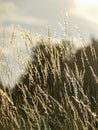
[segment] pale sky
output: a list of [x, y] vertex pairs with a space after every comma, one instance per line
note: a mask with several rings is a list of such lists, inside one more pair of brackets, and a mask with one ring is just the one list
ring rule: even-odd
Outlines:
[[47, 33], [46, 32], [46, 25], [48, 24], [52, 30], [56, 29], [58, 34], [58, 36], [61, 32], [60, 28], [58, 24], [60, 21], [62, 24], [62, 14], [65, 15], [67, 11], [69, 16], [69, 18], [72, 24], [76, 26], [76, 24], [79, 28], [84, 37], [87, 38], [93, 35], [97, 37], [98, 35], [98, 27], [97, 29], [98, 23], [98, 0], [22, 0], [0, 0], [0, 25], [8, 25], [6, 26], [14, 25], [18, 24], [27, 29], [40, 32], [43, 34]]

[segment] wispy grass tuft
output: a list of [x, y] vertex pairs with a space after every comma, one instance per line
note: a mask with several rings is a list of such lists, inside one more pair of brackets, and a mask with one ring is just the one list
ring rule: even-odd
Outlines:
[[[97, 113], [98, 105], [98, 85], [97, 78], [98, 76], [96, 72], [98, 68], [95, 68], [95, 63], [97, 67], [97, 50], [93, 45], [88, 49], [90, 47], [85, 47], [75, 53], [74, 47], [72, 42], [68, 40], [63, 38], [58, 44], [53, 41], [50, 34], [50, 30], [48, 28], [48, 38], [40, 37], [39, 41], [36, 38], [36, 46], [32, 44], [34, 44], [32, 37], [29, 33], [22, 29], [20, 33], [25, 44], [25, 51], [28, 52], [31, 48], [30, 54], [30, 58], [22, 59], [21, 51], [23, 51], [22, 49], [19, 53], [19, 50], [16, 43], [15, 45], [15, 29], [12, 34], [12, 39], [10, 43], [11, 47], [15, 46], [15, 49], [18, 57], [16, 57], [19, 65], [21, 61], [26, 61], [25, 69], [24, 73], [22, 73], [20, 78], [17, 82], [12, 89], [6, 88], [1, 85], [0, 90], [0, 130], [95, 130], [98, 126], [98, 111]], [[91, 57], [95, 59], [92, 65]], [[6, 73], [9, 73], [8, 68]], [[20, 64], [23, 65], [25, 64]]]

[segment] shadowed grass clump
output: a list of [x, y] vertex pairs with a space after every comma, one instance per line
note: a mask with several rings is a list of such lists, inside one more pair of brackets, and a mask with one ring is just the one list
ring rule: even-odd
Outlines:
[[[84, 93], [86, 94], [90, 101], [91, 109], [98, 114], [98, 41], [94, 39], [92, 39], [92, 44], [91, 44], [87, 47], [85, 49], [85, 47], [80, 50], [78, 50], [75, 56], [77, 57], [75, 57], [76, 59], [76, 64], [78, 71], [79, 74], [83, 74], [80, 76], [82, 77], [83, 87]], [[78, 75], [77, 73], [76, 75]], [[75, 66], [74, 67], [75, 69]]]
[[[3, 130], [94, 130], [97, 128], [98, 122], [97, 108], [93, 110], [92, 108], [93, 104], [90, 95], [91, 93], [93, 98], [96, 103], [98, 102], [97, 97], [98, 84], [96, 81], [96, 87], [93, 87], [93, 83], [86, 84], [86, 74], [89, 71], [82, 67], [83, 69], [79, 68], [81, 64], [80, 61], [86, 65], [89, 60], [85, 51], [83, 59], [82, 57], [78, 57], [78, 52], [75, 56], [74, 50], [70, 42], [64, 40], [59, 44], [54, 44], [50, 39], [46, 40], [42, 38], [35, 48], [32, 48], [32, 53], [34, 53], [32, 60], [28, 61], [25, 74], [21, 76], [20, 80], [15, 86], [12, 90], [6, 90], [0, 89], [0, 129]], [[90, 81], [89, 73], [87, 77], [87, 83], [89, 79]], [[98, 76], [93, 72], [94, 68], [92, 67], [92, 71], [96, 77]], [[92, 95], [91, 91], [95, 92]], [[87, 58], [85, 63], [85, 57]], [[77, 62], [79, 58], [80, 62]], [[90, 68], [90, 62], [89, 65]], [[96, 106], [97, 107], [97, 103]]]

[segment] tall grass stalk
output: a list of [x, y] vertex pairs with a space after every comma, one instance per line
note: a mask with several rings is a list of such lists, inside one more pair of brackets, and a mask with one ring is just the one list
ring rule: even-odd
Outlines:
[[[86, 69], [86, 65], [89, 66], [92, 75], [96, 82], [95, 84], [98, 88], [97, 76], [98, 77], [94, 70], [94, 69], [89, 60], [88, 55], [85, 47], [81, 52], [80, 59], [78, 59], [78, 55], [74, 53], [73, 48], [71, 42], [65, 39], [61, 40], [61, 44], [55, 44], [51, 39], [50, 34], [48, 29], [49, 38], [47, 39], [41, 37], [39, 41], [36, 43], [36, 47], [33, 47], [33, 40], [30, 35], [26, 32], [22, 30], [22, 35], [26, 45], [27, 51], [29, 47], [32, 48], [30, 61], [29, 59], [26, 65], [25, 71], [12, 89], [6, 89], [1, 84], [0, 91], [0, 130], [95, 130], [98, 126], [98, 116], [95, 108], [93, 111], [92, 107], [93, 103], [90, 97], [89, 88], [88, 84], [84, 86], [85, 79]], [[96, 56], [96, 51], [92, 46], [91, 51], [92, 57]], [[97, 108], [97, 91], [96, 94], [92, 95], [95, 100]], [[12, 36], [11, 45], [15, 39], [14, 33], [13, 31]], [[78, 60], [82, 61], [81, 62], [82, 68], [81, 70], [79, 64]], [[16, 54], [20, 57], [22, 57], [16, 48], [18, 54], [20, 55]], [[87, 91], [85, 93], [85, 86]], [[93, 85], [91, 83], [91, 88]], [[97, 89], [93, 88], [95, 91]]]

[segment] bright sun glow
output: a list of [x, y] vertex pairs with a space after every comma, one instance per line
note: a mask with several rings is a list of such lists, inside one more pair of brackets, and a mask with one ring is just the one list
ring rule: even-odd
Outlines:
[[96, 24], [98, 24], [98, 0], [73, 0], [75, 1], [76, 9], [77, 10], [73, 10], [72, 13], [74, 13], [75, 15], [79, 15], [78, 16], [83, 18], [87, 20]]
[[87, 9], [91, 8], [91, 9], [95, 7], [98, 7], [98, 0], [76, 0], [76, 6], [79, 8]]

